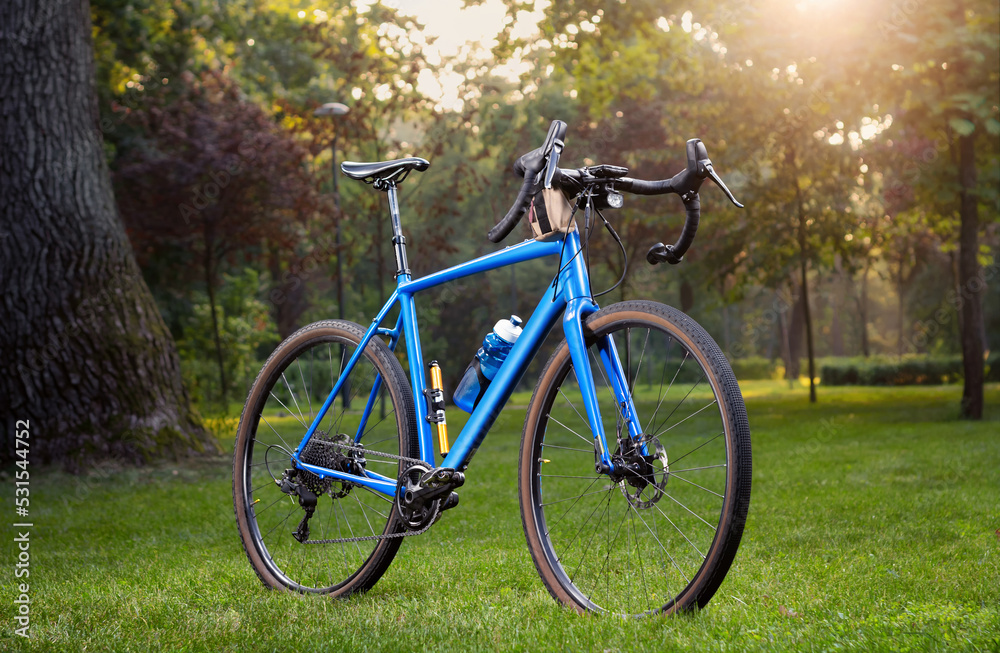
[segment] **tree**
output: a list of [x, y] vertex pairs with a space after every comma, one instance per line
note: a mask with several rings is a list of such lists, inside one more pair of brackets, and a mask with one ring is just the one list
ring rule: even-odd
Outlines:
[[940, 145], [949, 156], [940, 156], [937, 146], [926, 151], [932, 156], [917, 160], [913, 175], [899, 182], [914, 187], [914, 201], [934, 209], [943, 218], [957, 217], [957, 235], [951, 220], [938, 220], [944, 236], [958, 244], [959, 256], [954, 305], [958, 309], [964, 381], [961, 409], [963, 417], [981, 420], [983, 408], [984, 354], [982, 294], [985, 284], [981, 270], [979, 240], [981, 207], [993, 210], [994, 220], [1000, 211], [997, 158], [1000, 148], [1000, 116], [996, 110], [1000, 100], [1000, 63], [996, 54], [1000, 46], [1000, 28], [995, 3], [983, 0], [947, 2], [941, 0], [886, 12], [876, 24], [887, 49], [884, 70], [902, 128]]
[[187, 72], [182, 92], [175, 97], [153, 96], [133, 113], [146, 130], [145, 138], [120, 154], [115, 180], [119, 191], [119, 205], [138, 252], [153, 259], [171, 248], [187, 254], [174, 257], [173, 277], [190, 280], [189, 270], [196, 270], [208, 297], [222, 402], [225, 406], [229, 386], [216, 295], [225, 265], [230, 260], [258, 259], [292, 249], [299, 238], [299, 232], [315, 208], [313, 185], [304, 168], [305, 150], [256, 105], [243, 99], [237, 86], [221, 73], [204, 72], [199, 79]]
[[[6, 317], [0, 325], [0, 347], [8, 371], [0, 381], [0, 411], [9, 419], [30, 420], [34, 462], [63, 462], [76, 470], [88, 460], [112, 456], [135, 463], [166, 454], [215, 449], [212, 439], [189, 408], [182, 382], [176, 348], [135, 262], [128, 239], [117, 215], [98, 124], [88, 2], [12, 0], [0, 6], [0, 21], [6, 32], [0, 43], [0, 145], [5, 153], [0, 171], [4, 232], [0, 242], [0, 265]], [[0, 456], [8, 460], [13, 450], [6, 446]]]

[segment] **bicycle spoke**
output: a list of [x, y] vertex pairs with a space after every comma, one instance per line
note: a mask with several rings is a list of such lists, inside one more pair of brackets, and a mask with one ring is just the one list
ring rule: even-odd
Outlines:
[[[650, 432], [649, 426], [654, 423], [660, 407], [668, 394], [688, 357], [688, 352], [685, 350], [685, 355], [677, 369], [668, 386], [666, 391], [661, 395], [652, 415], [645, 428], [645, 432]], [[664, 373], [666, 370], [666, 363], [664, 363]], [[661, 391], [662, 389], [662, 377], [661, 379]]]
[[371, 511], [374, 512], [384, 519], [388, 519], [388, 514], [382, 512], [366, 503], [361, 501], [355, 493], [355, 499], [363, 506], [367, 508]]
[[596, 452], [593, 449], [589, 450], [580, 449], [576, 448], [542, 443], [542, 447], [554, 449], [566, 450], [580, 452], [592, 455]]
[[386, 495], [374, 490], [364, 486], [356, 486], [376, 497], [382, 500], [387, 503], [392, 504], [394, 500], [390, 498]]
[[586, 488], [585, 488], [583, 493], [575, 497], [571, 497], [564, 500], [575, 499], [574, 503], [565, 510], [560, 517], [550, 524], [548, 526], [550, 530], [561, 522], [564, 517], [569, 513], [584, 496], [588, 496], [590, 494], [596, 494], [606, 491], [603, 489], [590, 493], [590, 489], [599, 478], [600, 477], [595, 477], [594, 481]]
[[671, 470], [670, 474], [674, 475], [691, 471], [698, 471], [708, 469], [720, 468], [724, 468], [728, 465], [724, 464], [717, 464], [715, 465], [711, 465], [699, 467], [685, 469], [679, 470]]
[[[306, 384], [301, 367], [301, 362], [297, 358], [296, 363], [303, 386], [305, 389], [306, 398], [308, 402], [309, 413], [310, 417], [310, 423], [312, 422], [313, 412], [311, 402], [311, 385]], [[312, 365], [310, 365], [310, 375], [312, 371]]]
[[[627, 514], [627, 510], [626, 510], [619, 521], [616, 529], [614, 538], [608, 538], [607, 543], [607, 552], [604, 558], [604, 561], [600, 570], [599, 573], [603, 573], [607, 566], [613, 545], [617, 543], [621, 528], [625, 521], [625, 517]], [[610, 523], [610, 496], [609, 494], [608, 507], [609, 509], [608, 514]], [[610, 582], [610, 574], [606, 577]], [[571, 576], [571, 581], [575, 575], [575, 574]]]
[[[567, 553], [572, 550], [572, 544], [590, 521], [594, 515], [604, 502], [602, 501], [593, 509], [588, 517], [577, 531], [566, 547], [566, 551]], [[609, 501], [610, 499], [610, 493], [613, 489], [608, 491]], [[562, 555], [560, 555], [560, 560], [562, 559]]]
[[262, 414], [261, 419], [278, 437], [281, 440], [287, 451], [292, 452], [294, 451], [294, 448], [290, 446], [275, 428], [268, 421]]
[[296, 510], [297, 506], [294, 506], [289, 512], [282, 521], [274, 525], [266, 534], [262, 536], [261, 540], [266, 540], [275, 529], [285, 524], [291, 516]]
[[302, 419], [294, 414], [272, 391], [269, 396], [273, 397], [289, 414], [289, 415], [297, 420], [304, 428], [308, 429], [308, 425], [305, 424]]
[[653, 431], [659, 431], [660, 428], [665, 425], [676, 411], [684, 402], [705, 377], [705, 373], [703, 371], [697, 382], [692, 386], [681, 400], [675, 406], [667, 416]]
[[669, 431], [705, 410], [710, 407], [717, 404], [717, 400], [713, 400], [711, 403], [705, 406], [664, 430], [656, 434], [655, 438]]
[[671, 520], [669, 516], [660, 509], [658, 505], [654, 504], [654, 507], [678, 533], [682, 536], [701, 558], [705, 558], [705, 554], [701, 552], [698, 548], [676, 524]]
[[[586, 492], [577, 496], [573, 496], [549, 502], [543, 502], [539, 504], [542, 508], [543, 507], [556, 504], [576, 499], [577, 500], [583, 497], [601, 493], [605, 491], [603, 488], [601, 490], [597, 490], [590, 492]], [[596, 482], [601, 477], [595, 477], [594, 481]]]
[[358, 504], [362, 514], [365, 520], [372, 535], [377, 535], [364, 509], [364, 504], [358, 498], [356, 494], [352, 493], [353, 497]]
[[589, 440], [564, 424], [550, 414], [548, 419], [555, 422], [571, 433], [585, 442], [592, 443], [592, 439]]
[[[572, 581], [575, 577], [587, 556], [588, 552], [590, 551], [593, 540], [597, 533], [596, 528], [587, 544], [583, 549], [583, 552], [580, 560], [578, 563], [576, 568], [572, 574], [570, 574], [570, 580]], [[608, 499], [605, 503], [604, 511], [602, 511], [602, 519], [604, 515], [610, 515], [610, 508], [611, 490], [608, 494]]]
[[635, 374], [632, 379], [629, 389], [630, 394], [634, 396], [634, 388], [636, 383], [637, 383], [648, 341], [650, 336], [651, 330], [647, 328], [646, 332], [646, 336], [643, 343], [643, 347], [641, 351]]
[[563, 398], [567, 404], [571, 407], [583, 423], [584, 425], [589, 427], [589, 422], [579, 411], [573, 403], [569, 401], [568, 397], [563, 393], [560, 386], [559, 393]]
[[681, 568], [677, 565], [676, 561], [649, 526], [643, 518], [637, 513], [638, 517], [663, 552], [668, 557], [675, 568], [685, 581], [686, 583], [690, 583], [690, 579], [686, 576]]
[[277, 499], [260, 510], [254, 510], [254, 516], [256, 517], [262, 514], [270, 508], [286, 497], [284, 495], [280, 495]]
[[612, 402], [616, 409], [617, 415], [617, 420], [619, 425], [625, 422], [625, 418], [622, 412], [622, 409], [615, 394], [614, 389], [604, 372], [603, 365], [593, 350], [588, 349], [591, 355], [594, 359], [594, 365], [600, 372], [601, 376], [605, 383], [609, 393]]
[[282, 372], [281, 377], [298, 412], [300, 418], [300, 422], [304, 424], [305, 420], [294, 393], [291, 388], [285, 376], [284, 372]]
[[720, 494], [695, 483], [675, 474], [672, 474], [672, 477], [689, 484], [697, 488], [714, 495], [721, 499], [725, 499], [724, 495]]
[[717, 531], [717, 528], [695, 513], [691, 510], [684, 504], [679, 501], [667, 492], [663, 495], [669, 498], [686, 511], [699, 520], [714, 531]]
[[684, 458], [705, 446], [720, 437], [725, 435], [724, 431], [720, 433], [703, 443], [679, 457], [671, 461], [671, 464], [675, 464]]

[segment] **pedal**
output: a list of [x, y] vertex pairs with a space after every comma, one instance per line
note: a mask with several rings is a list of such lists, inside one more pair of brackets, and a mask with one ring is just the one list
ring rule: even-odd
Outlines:
[[424, 487], [440, 487], [446, 485], [450, 486], [454, 488], [460, 487], [464, 484], [465, 478], [464, 474], [452, 468], [437, 468], [429, 471], [422, 475], [420, 479], [419, 484]]
[[451, 492], [445, 501], [441, 504], [440, 509], [441, 513], [455, 507], [459, 504], [459, 495], [455, 492]]

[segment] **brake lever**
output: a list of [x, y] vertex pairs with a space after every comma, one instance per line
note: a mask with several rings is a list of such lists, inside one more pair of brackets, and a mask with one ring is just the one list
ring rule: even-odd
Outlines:
[[732, 193], [715, 171], [713, 166], [710, 160], [705, 159], [699, 162], [700, 176], [709, 178], [721, 188], [732, 203], [739, 208], [744, 208], [744, 205], [737, 201]]
[[547, 165], [544, 177], [544, 188], [549, 190], [552, 186], [552, 182], [556, 171], [558, 167], [559, 160], [564, 147], [564, 142], [556, 137], [552, 145], [551, 151], [549, 152]]

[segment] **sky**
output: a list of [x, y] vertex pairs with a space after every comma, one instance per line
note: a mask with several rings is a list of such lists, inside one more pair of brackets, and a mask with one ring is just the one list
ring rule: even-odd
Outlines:
[[[414, 17], [425, 26], [424, 33], [426, 37], [436, 37], [435, 43], [422, 47], [431, 65], [437, 65], [442, 58], [475, 55], [485, 56], [496, 43], [495, 38], [502, 28], [506, 10], [501, 0], [486, 0], [478, 6], [463, 8], [463, 0], [382, 0], [384, 4]], [[462, 104], [456, 92], [462, 77], [447, 66], [436, 74], [426, 69], [420, 76], [418, 89], [445, 109], [458, 109]], [[536, 2], [535, 12], [519, 12], [513, 31], [513, 37], [529, 37], [537, 31], [537, 24], [548, 2]], [[495, 72], [513, 79], [529, 68], [527, 64], [516, 58]], [[358, 0], [358, 6], [374, 4], [372, 0]]]

